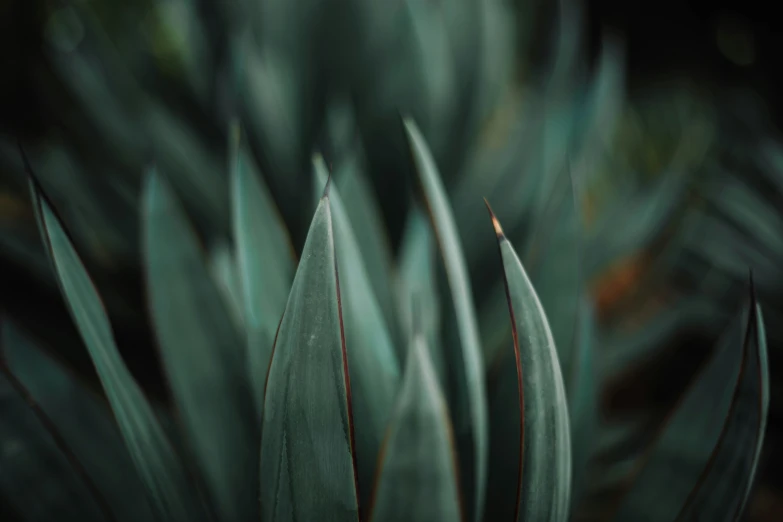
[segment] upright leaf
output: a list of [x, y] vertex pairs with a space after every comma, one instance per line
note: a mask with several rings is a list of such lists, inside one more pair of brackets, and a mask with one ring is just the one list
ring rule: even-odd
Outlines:
[[[441, 313], [437, 286], [436, 259], [437, 255], [433, 231], [427, 217], [418, 206], [414, 206], [408, 216], [400, 249], [400, 258], [399, 265], [400, 275], [398, 300], [401, 320], [408, 339], [414, 335], [414, 324], [418, 324], [424, 334], [430, 354], [430, 358], [442, 388], [446, 385], [445, 376], [446, 364], [440, 339]], [[419, 305], [415, 314], [410, 304], [416, 301]], [[406, 351], [400, 350], [400, 360], [406, 360]]]
[[393, 259], [390, 241], [382, 219], [381, 209], [365, 174], [360, 167], [359, 157], [351, 157], [335, 170], [335, 185], [348, 203], [345, 208], [367, 271], [370, 283], [381, 310], [392, 339], [396, 340], [400, 338], [398, 330], [398, 316], [394, 307], [393, 283], [394, 285]]
[[248, 356], [251, 378], [255, 393], [257, 407], [260, 409], [263, 403], [263, 389], [275, 335], [288, 297], [295, 268], [293, 249], [271, 196], [257, 173], [251, 158], [241, 139], [239, 127], [236, 123], [233, 129], [230, 171], [232, 191], [233, 232], [237, 251], [237, 262], [241, 285], [246, 328], [248, 337]]
[[496, 219], [492, 216], [500, 251], [509, 312], [512, 324], [512, 343], [506, 353], [500, 354], [489, 371], [491, 426], [491, 457], [486, 520], [502, 520], [556, 522], [567, 521], [570, 508], [571, 474], [571, 447], [568, 411], [563, 380], [554, 341], [544, 311], [519, 259]]
[[460, 456], [460, 469], [462, 474], [463, 490], [468, 489], [466, 510], [478, 522], [483, 511], [488, 458], [487, 403], [484, 381], [484, 369], [472, 294], [461, 246], [450, 207], [433, 158], [428, 149], [420, 132], [412, 120], [406, 119], [404, 123], [415, 165], [415, 169], [422, 189], [444, 263], [456, 318], [459, 342], [447, 347], [455, 352], [446, 354], [447, 360], [453, 361], [454, 392], [450, 398]]
[[261, 516], [263, 521], [317, 520], [328, 522], [357, 521], [359, 516], [350, 380], [343, 326], [338, 268], [336, 263], [331, 211], [327, 192], [321, 200], [313, 218], [276, 340], [267, 378], [261, 447]]
[[198, 495], [189, 482], [185, 469], [165, 435], [142, 391], [126, 367], [116, 346], [109, 321], [99, 296], [68, 236], [49, 204], [38, 192], [36, 183], [30, 182], [41, 225], [41, 232], [49, 252], [66, 304], [87, 347], [130, 453], [139, 474], [146, 486], [153, 507], [160, 518], [174, 522], [189, 522], [208, 519], [200, 505]]
[[429, 356], [424, 336], [420, 332], [414, 338], [407, 354], [407, 365], [397, 404], [379, 461], [379, 472], [371, 518], [371, 522], [459, 522], [464, 519], [461, 511], [455, 449], [449, 413]]
[[[396, 396], [400, 378], [398, 361], [380, 308], [373, 292], [368, 274], [346, 212], [335, 186], [331, 186], [328, 199], [331, 213], [337, 263], [340, 276], [340, 294], [349, 374], [353, 392], [352, 399], [356, 440], [356, 463], [358, 470], [359, 488], [363, 509], [368, 506], [376, 471], [377, 457]], [[319, 155], [314, 162], [316, 177], [316, 186], [326, 186], [329, 180], [325, 165]]]
[[740, 519], [749, 495], [763, 443], [769, 399], [769, 383], [766, 341], [760, 307], [752, 296], [750, 306], [743, 319], [735, 320], [719, 344], [713, 357], [685, 395], [655, 444], [645, 458], [644, 465], [638, 472], [632, 488], [619, 508], [616, 519], [621, 521], [645, 518], [662, 522], [700, 519], [733, 522]]
[[164, 366], [176, 405], [181, 415], [197, 463], [204, 474], [206, 483], [222, 520], [248, 520], [256, 516], [258, 440], [256, 418], [245, 367], [242, 339], [212, 277], [194, 231], [188, 222], [185, 212], [164, 180], [154, 170], [147, 178], [144, 188], [142, 221], [143, 227], [143, 244], [149, 303]]

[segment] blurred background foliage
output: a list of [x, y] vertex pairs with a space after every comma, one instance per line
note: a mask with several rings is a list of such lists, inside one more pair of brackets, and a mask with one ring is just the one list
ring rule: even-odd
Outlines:
[[400, 2], [346, 2], [346, 12], [323, 12], [315, 0], [292, 0], [299, 8], [288, 20], [281, 1], [95, 0], [5, 2], [0, 3], [0, 111], [0, 298], [4, 312], [89, 380], [95, 378], [48, 269], [30, 205], [17, 140], [21, 141], [72, 231], [107, 302], [121, 346], [132, 370], [152, 394], [166, 395], [155, 359], [138, 346], [151, 346], [138, 267], [137, 202], [141, 172], [153, 158], [172, 177], [209, 249], [226, 235], [228, 216], [225, 171], [226, 126], [233, 115], [242, 114], [256, 157], [293, 236], [294, 248], [300, 249], [310, 212], [307, 167], [314, 146], [323, 151], [328, 162], [342, 162], [358, 139], [382, 207], [392, 247], [398, 249], [409, 204], [406, 165], [395, 151], [404, 145], [397, 110], [410, 111], [422, 125], [449, 189], [471, 266], [477, 301], [491, 301], [478, 253], [487, 246], [475, 239], [470, 217], [488, 196], [503, 222], [519, 223], [521, 238], [528, 221], [544, 216], [534, 195], [549, 173], [567, 164], [579, 173], [584, 243], [583, 265], [598, 319], [603, 428], [592, 468], [598, 477], [580, 513], [583, 520], [597, 519], [624, 485], [611, 472], [645, 446], [645, 437], [665, 416], [707, 354], [745, 292], [750, 268], [765, 312], [773, 383], [766, 453], [748, 520], [775, 520], [783, 510], [783, 453], [778, 442], [783, 434], [783, 163], [776, 59], [779, 40], [762, 5], [672, 1], [614, 4], [604, 1], [489, 0], [481, 13], [462, 12], [447, 20], [437, 14], [437, 2]]

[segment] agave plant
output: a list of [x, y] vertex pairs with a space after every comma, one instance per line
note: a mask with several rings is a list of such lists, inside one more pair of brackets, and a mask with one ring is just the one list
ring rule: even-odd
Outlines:
[[[153, 169], [145, 178], [142, 202], [142, 246], [148, 304], [174, 404], [173, 413], [146, 398], [119, 353], [108, 315], [63, 223], [31, 171], [31, 188], [41, 232], [64, 299], [93, 361], [112, 415], [56, 362], [21, 341], [17, 331], [5, 328], [4, 395], [11, 407], [4, 409], [0, 492], [21, 520], [235, 521], [256, 520], [568, 520], [572, 512], [576, 454], [598, 441], [586, 440], [578, 412], [585, 380], [564, 373], [547, 316], [518, 255], [491, 210], [485, 233], [496, 240], [496, 270], [502, 284], [508, 333], [494, 352], [481, 342], [469, 278], [454, 218], [433, 158], [415, 124], [406, 119], [405, 128], [424, 210], [412, 213], [398, 270], [385, 276], [395, 282], [396, 323], [384, 316], [359, 238], [372, 223], [350, 219], [351, 200], [344, 203], [320, 156], [313, 159], [314, 185], [322, 188], [297, 267], [274, 204], [235, 132], [231, 163], [234, 249], [212, 270], [173, 188]], [[737, 320], [658, 438], [623, 502], [612, 513], [617, 520], [736, 520], [742, 514], [759, 459], [769, 394], [764, 330], [759, 306], [752, 295], [744, 318]], [[590, 335], [580, 335], [578, 362], [590, 358]]]

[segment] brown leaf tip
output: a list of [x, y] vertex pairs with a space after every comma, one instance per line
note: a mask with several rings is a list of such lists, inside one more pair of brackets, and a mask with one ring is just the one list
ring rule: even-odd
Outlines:
[[501, 240], [506, 239], [502, 228], [500, 224], [489, 203], [485, 197], [484, 201], [490, 215], [495, 232], [498, 239]]

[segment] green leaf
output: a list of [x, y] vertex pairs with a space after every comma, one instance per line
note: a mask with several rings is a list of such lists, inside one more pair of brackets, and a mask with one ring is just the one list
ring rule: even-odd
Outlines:
[[697, 519], [734, 522], [740, 519], [750, 493], [764, 438], [769, 400], [769, 382], [766, 341], [761, 310], [752, 295], [749, 308], [741, 319], [735, 320], [719, 344], [713, 357], [686, 393], [655, 444], [647, 455], [632, 487], [619, 509], [616, 519], [620, 521], [644, 518], [664, 522]]
[[555, 341], [569, 399], [574, 392], [575, 380], [579, 375], [579, 368], [574, 365], [574, 353], [577, 348], [578, 317], [584, 292], [584, 280], [582, 270], [582, 228], [580, 219], [577, 188], [569, 170], [565, 169], [558, 175], [543, 211], [538, 215], [528, 242], [525, 259], [538, 295], [544, 309]]
[[243, 342], [213, 280], [196, 236], [169, 185], [153, 170], [145, 182], [142, 214], [144, 254], [149, 303], [164, 366], [176, 405], [181, 415], [189, 441], [221, 520], [245, 520], [257, 516], [256, 486], [258, 445], [257, 425], [244, 363]]
[[[430, 354], [430, 358], [439, 382], [443, 388], [446, 384], [445, 378], [446, 364], [440, 339], [441, 313], [437, 284], [436, 261], [437, 254], [433, 230], [425, 213], [417, 206], [413, 206], [407, 219], [400, 249], [399, 272], [400, 270], [399, 303], [400, 315], [407, 338], [412, 338], [414, 334], [414, 325], [418, 324], [424, 334]], [[415, 318], [411, 305], [412, 301], [419, 304]], [[400, 351], [400, 360], [406, 360], [406, 352]]]
[[542, 306], [513, 247], [505, 237], [496, 218], [492, 215], [500, 249], [509, 312], [512, 324], [512, 344], [489, 370], [491, 427], [489, 495], [485, 520], [549, 521], [566, 521], [569, 515], [571, 484], [571, 447], [568, 411], [564, 385], [554, 341]]
[[571, 432], [576, 436], [572, 437], [573, 475], [572, 500], [576, 501], [592, 445], [592, 440], [597, 421], [597, 385], [593, 365], [594, 319], [587, 299], [582, 264], [583, 255], [580, 192], [570, 169], [566, 169], [558, 175], [543, 211], [537, 217], [526, 251], [526, 263], [530, 271], [530, 276], [547, 318], [558, 353], [569, 407]]
[[317, 520], [327, 522], [357, 521], [359, 514], [350, 383], [342, 317], [340, 288], [328, 191], [321, 200], [313, 218], [274, 347], [266, 384], [261, 451], [261, 517], [263, 521]]
[[295, 269], [293, 249], [281, 218], [274, 205], [274, 201], [261, 179], [246, 147], [241, 140], [240, 129], [237, 123], [232, 129], [232, 152], [230, 170], [232, 190], [233, 232], [236, 246], [238, 270], [240, 278], [248, 343], [249, 370], [259, 412], [263, 402], [263, 392], [275, 335], [287, 301]]
[[220, 292], [226, 307], [231, 313], [232, 318], [239, 329], [244, 329], [244, 310], [241, 297], [242, 289], [237, 267], [236, 257], [230, 246], [225, 241], [220, 241], [209, 248], [208, 261], [209, 270]]
[[[376, 473], [377, 458], [398, 389], [400, 378], [399, 364], [379, 306], [373, 293], [368, 274], [346, 212], [335, 186], [330, 186], [328, 199], [331, 214], [338, 270], [340, 274], [340, 292], [345, 341], [352, 394], [353, 415], [356, 422], [354, 426], [360, 498], [364, 510], [368, 506]], [[317, 156], [313, 163], [316, 176], [315, 186], [325, 187], [329, 182], [326, 167], [321, 157]]]
[[487, 402], [484, 381], [484, 369], [472, 294], [461, 246], [450, 207], [433, 158], [428, 149], [420, 132], [412, 120], [406, 119], [404, 123], [419, 180], [433, 225], [441, 255], [444, 263], [456, 319], [459, 342], [445, 345], [454, 352], [445, 354], [446, 359], [453, 362], [455, 389], [450, 398], [450, 409], [454, 418], [457, 443], [460, 451], [460, 466], [463, 489], [467, 495], [466, 512], [471, 513], [474, 520], [479, 521], [484, 508], [485, 487], [488, 452]]
[[462, 519], [453, 434], [447, 405], [430, 360], [425, 338], [421, 333], [414, 338], [408, 351], [407, 364], [402, 386], [379, 461], [379, 472], [371, 518], [372, 522], [394, 522], [398, 521], [425, 522], [435, 521], [458, 522]]
[[68, 236], [49, 204], [39, 193], [35, 184], [30, 183], [42, 227], [41, 231], [58, 278], [58, 282], [70, 313], [87, 347], [134, 463], [147, 488], [152, 506], [160, 518], [174, 522], [189, 522], [208, 519], [199, 502], [199, 496], [189, 482], [185, 468], [173, 449], [143, 393], [126, 367], [116, 346], [109, 321], [99, 296]]
[[594, 353], [596, 340], [596, 322], [591, 304], [587, 298], [583, 298], [580, 303], [579, 313], [577, 318], [578, 324], [571, 385], [571, 395], [567, 396], [570, 418], [572, 466], [572, 507], [580, 500], [586, 489], [587, 467], [594, 450], [599, 425], [598, 408], [599, 392]]
[[380, 206], [364, 172], [360, 169], [359, 158], [351, 157], [336, 169], [334, 176], [335, 185], [349, 204], [344, 207], [355, 235], [374, 294], [383, 313], [386, 325], [393, 340], [401, 340], [398, 330], [398, 318], [395, 308], [393, 285], [395, 278], [391, 245], [383, 220]]
[[[146, 498], [146, 494], [108, 408], [69, 372], [43, 352], [8, 321], [3, 321], [1, 338], [3, 374], [10, 370], [11, 375], [0, 376], [0, 445], [2, 452], [0, 471], [0, 490], [26, 521], [77, 520], [103, 522], [111, 520], [122, 522], [153, 521], [152, 512]], [[102, 503], [104, 511], [97, 509]]]

